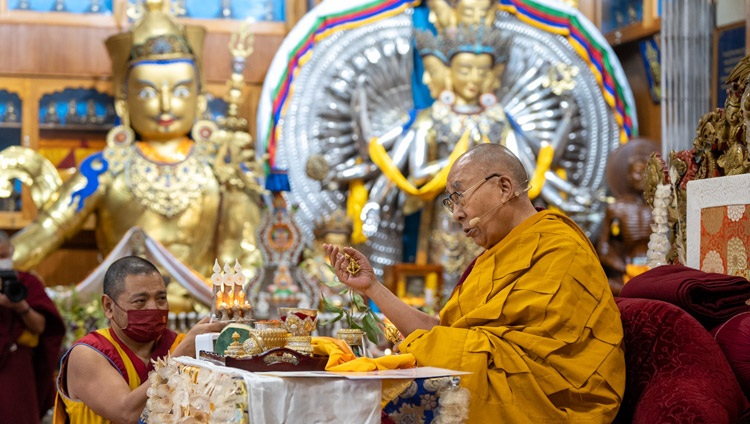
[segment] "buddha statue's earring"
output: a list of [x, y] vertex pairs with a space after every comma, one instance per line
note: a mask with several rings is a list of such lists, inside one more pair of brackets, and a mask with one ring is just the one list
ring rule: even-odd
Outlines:
[[441, 92], [439, 96], [440, 101], [445, 104], [451, 106], [455, 104], [456, 98], [456, 96], [454, 92], [446, 89]]
[[193, 139], [196, 143], [206, 143], [210, 141], [212, 137], [218, 130], [218, 126], [212, 121], [202, 119], [195, 122], [193, 126], [191, 131], [191, 135]]
[[122, 170], [126, 161], [131, 153], [130, 148], [135, 140], [135, 134], [129, 125], [129, 117], [126, 111], [120, 109], [121, 124], [114, 127], [107, 133], [106, 140], [107, 147], [104, 150], [104, 156], [108, 163], [110, 171], [116, 173]]
[[480, 105], [484, 107], [485, 108], [489, 108], [496, 105], [497, 103], [497, 97], [492, 93], [485, 93], [480, 96], [479, 101]]

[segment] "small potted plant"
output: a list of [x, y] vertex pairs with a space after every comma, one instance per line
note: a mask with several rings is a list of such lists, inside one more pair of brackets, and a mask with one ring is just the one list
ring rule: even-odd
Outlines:
[[340, 303], [323, 296], [324, 311], [337, 314], [323, 324], [331, 324], [343, 320], [346, 326], [337, 332], [337, 337], [343, 340], [351, 347], [356, 356], [366, 356], [364, 337], [376, 344], [378, 343], [378, 335], [382, 333], [383, 321], [367, 303], [361, 295], [337, 280], [323, 282], [333, 290], [338, 290], [338, 296], [344, 300]]

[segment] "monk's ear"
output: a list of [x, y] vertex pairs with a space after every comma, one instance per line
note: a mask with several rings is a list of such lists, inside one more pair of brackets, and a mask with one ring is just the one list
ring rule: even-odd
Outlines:
[[113, 308], [114, 310], [114, 303], [112, 299], [107, 295], [103, 294], [101, 298], [101, 302], [103, 311], [105, 315], [108, 319], [112, 319], [114, 313]]
[[499, 181], [497, 183], [504, 196], [513, 195], [514, 186], [513, 182], [510, 177], [506, 175], [502, 175], [495, 180]]

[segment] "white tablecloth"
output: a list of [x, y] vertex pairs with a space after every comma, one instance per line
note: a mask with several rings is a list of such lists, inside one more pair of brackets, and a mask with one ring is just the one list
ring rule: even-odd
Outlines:
[[248, 415], [251, 424], [298, 423], [339, 423], [376, 424], [381, 422], [381, 380], [376, 379], [310, 378], [301, 377], [291, 378], [257, 374], [233, 368], [216, 365], [206, 361], [185, 357], [174, 358], [180, 363], [209, 369], [213, 372], [220, 372], [241, 377], [245, 382], [248, 393]]

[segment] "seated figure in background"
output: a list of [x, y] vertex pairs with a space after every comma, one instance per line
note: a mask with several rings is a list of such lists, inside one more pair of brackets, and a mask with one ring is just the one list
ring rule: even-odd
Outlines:
[[495, 11], [495, 0], [428, 0], [427, 3], [431, 11], [430, 20], [439, 31], [452, 30], [461, 25], [490, 25], [494, 19]]
[[20, 269], [30, 269], [79, 231], [90, 215], [96, 215], [96, 239], [102, 254], [108, 254], [131, 227], [139, 227], [162, 244], [179, 260], [206, 279], [215, 260], [225, 263], [238, 259], [243, 269], [252, 272], [262, 261], [256, 246], [255, 231], [260, 221], [259, 187], [251, 171], [255, 168], [248, 156], [254, 154], [249, 134], [240, 130], [220, 130], [210, 121], [197, 121], [207, 107], [201, 65], [204, 28], [178, 25], [164, 10], [163, 1], [148, 0], [144, 16], [131, 31], [114, 35], [107, 40], [106, 46], [111, 57], [115, 107], [121, 123], [109, 132], [105, 151], [87, 158], [72, 177], [40, 198], [38, 218], [12, 238], [16, 251], [14, 258]]
[[609, 279], [613, 293], [618, 294], [623, 285], [631, 278], [646, 270], [648, 244], [651, 231], [651, 209], [644, 199], [644, 189], [645, 173], [651, 153], [658, 152], [658, 147], [654, 142], [644, 139], [633, 139], [613, 151], [607, 163], [607, 181], [615, 199], [607, 205], [600, 235], [597, 244], [598, 253]]

